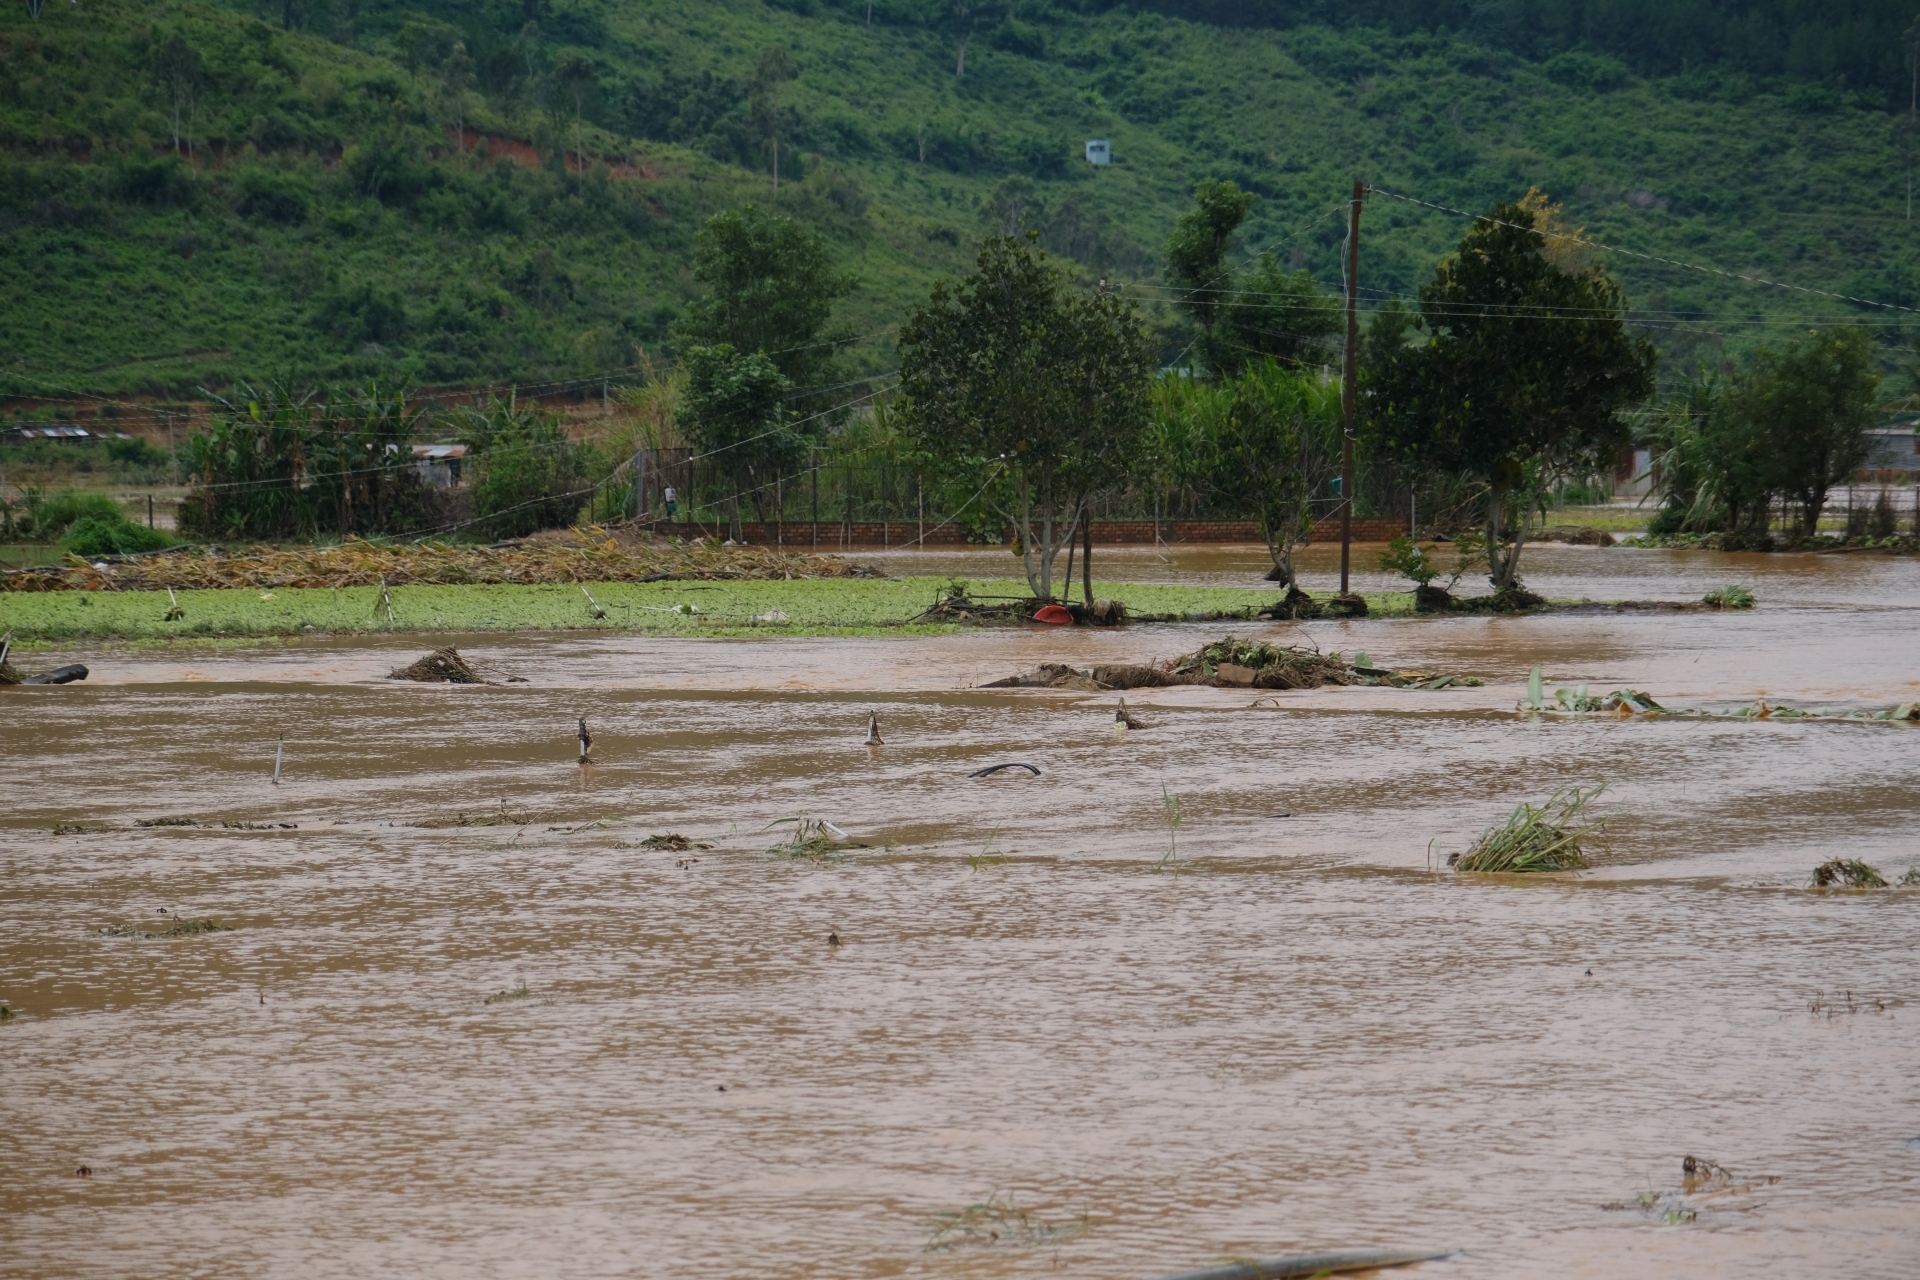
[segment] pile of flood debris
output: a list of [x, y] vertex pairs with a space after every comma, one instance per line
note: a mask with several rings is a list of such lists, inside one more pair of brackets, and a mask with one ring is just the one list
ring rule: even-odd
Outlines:
[[1339, 653], [1280, 646], [1228, 636], [1179, 657], [1145, 664], [1110, 664], [1081, 669], [1055, 663], [1042, 664], [1030, 672], [983, 684], [981, 688], [1035, 687], [1100, 691], [1188, 685], [1231, 688], [1302, 689], [1333, 685], [1436, 689], [1484, 685], [1480, 677], [1417, 671], [1399, 671], [1377, 666], [1363, 652], [1349, 660]]
[[1119, 601], [1095, 600], [1091, 605], [1031, 596], [976, 595], [969, 592], [965, 582], [953, 582], [944, 587], [935, 603], [910, 621], [914, 624], [948, 622], [972, 625], [1008, 625], [1034, 622], [1102, 626], [1124, 626], [1130, 619], [1129, 611]]
[[593, 526], [485, 546], [462, 546], [430, 541], [384, 546], [357, 539], [332, 547], [250, 547], [190, 546], [142, 555], [89, 560], [69, 554], [61, 564], [0, 573], [0, 591], [114, 591], [243, 588], [339, 588], [365, 586], [484, 584], [568, 584], [592, 582], [712, 581], [882, 577], [878, 571], [833, 555], [801, 554], [768, 547], [722, 546], [709, 541], [690, 543], [675, 539], [645, 543]]
[[476, 662], [461, 655], [455, 647], [449, 646], [432, 651], [414, 662], [392, 670], [386, 678], [424, 683], [479, 684], [529, 683], [524, 677], [505, 674], [489, 664]]

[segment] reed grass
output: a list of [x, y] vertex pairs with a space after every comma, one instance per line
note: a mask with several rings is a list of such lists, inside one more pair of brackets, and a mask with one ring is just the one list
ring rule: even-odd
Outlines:
[[830, 822], [803, 816], [777, 820], [767, 826], [767, 830], [780, 826], [793, 827], [788, 840], [770, 847], [766, 852], [771, 856], [788, 860], [817, 863], [830, 863], [840, 861], [849, 842], [846, 833]]
[[1504, 823], [1489, 828], [1466, 852], [1449, 856], [1448, 863], [1457, 870], [1472, 872], [1532, 873], [1580, 869], [1591, 865], [1582, 848], [1581, 840], [1603, 827], [1605, 819], [1581, 822], [1586, 810], [1607, 787], [1604, 783], [1587, 789], [1573, 784], [1556, 790], [1540, 807], [1522, 802]]

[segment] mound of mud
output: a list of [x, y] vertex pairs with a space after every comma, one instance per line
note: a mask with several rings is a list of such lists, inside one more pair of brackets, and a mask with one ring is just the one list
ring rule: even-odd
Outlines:
[[430, 683], [476, 684], [488, 683], [452, 646], [435, 650], [409, 665], [393, 669], [387, 678], [391, 679]]

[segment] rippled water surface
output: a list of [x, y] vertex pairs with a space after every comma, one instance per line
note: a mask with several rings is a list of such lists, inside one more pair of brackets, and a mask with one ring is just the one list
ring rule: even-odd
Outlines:
[[[1233, 1257], [1353, 1244], [1463, 1249], [1406, 1275], [1912, 1277], [1920, 1256], [1920, 890], [1817, 894], [1804, 887], [1816, 862], [1859, 856], [1895, 876], [1919, 862], [1920, 731], [1892, 724], [1518, 719], [1512, 709], [1527, 669], [1711, 709], [1748, 701], [1867, 708], [1920, 699], [1920, 568], [1911, 561], [1540, 548], [1529, 582], [1556, 595], [1682, 599], [1739, 580], [1762, 598], [1754, 613], [1242, 626], [1242, 633], [1489, 678], [1485, 689], [1288, 692], [1271, 711], [1224, 689], [1130, 693], [1147, 728], [1116, 738], [1109, 695], [972, 690], [1038, 661], [1139, 660], [1188, 650], [1220, 629], [980, 633], [908, 640], [697, 642], [581, 634], [473, 639], [462, 648], [529, 683], [468, 689], [382, 681], [427, 646], [415, 638], [76, 653], [95, 670], [86, 685], [0, 691], [0, 999], [22, 1014], [0, 1029], [0, 1214], [10, 1275], [1153, 1276]], [[1592, 873], [1514, 881], [1428, 870], [1522, 800], [1604, 779], [1615, 824]], [[1101, 550], [1100, 576], [1254, 584], [1261, 552]], [[1063, 1233], [928, 1251], [939, 1216], [999, 1194]], [[830, 817], [862, 844], [824, 866], [765, 856], [791, 815]], [[1743, 1189], [1636, 1208], [1637, 1195], [1679, 1189], [1685, 1153], [1726, 1165]], [[1004, 552], [888, 556], [890, 571], [1003, 576]], [[180, 938], [100, 937], [100, 928], [213, 916], [234, 930]], [[686, 853], [636, 847], [669, 830], [714, 846]], [[969, 770], [1013, 759], [1042, 770], [970, 781]], [[575, 763], [578, 716], [594, 732], [593, 766]], [[254, 826], [135, 827], [171, 815]], [[505, 811], [504, 826], [417, 825]], [[868, 708], [878, 711], [885, 746], [861, 746]]]

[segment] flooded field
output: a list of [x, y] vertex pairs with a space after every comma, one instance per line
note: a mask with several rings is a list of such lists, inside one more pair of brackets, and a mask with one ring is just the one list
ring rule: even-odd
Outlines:
[[[1894, 878], [1919, 862], [1920, 726], [1725, 720], [1534, 720], [1513, 715], [1527, 671], [1711, 710], [1749, 701], [1876, 709], [1920, 699], [1920, 565], [1908, 560], [1541, 548], [1528, 583], [1553, 595], [1687, 599], [1734, 580], [1761, 598], [1753, 613], [1240, 625], [1239, 633], [1488, 678], [1484, 689], [1285, 692], [1269, 711], [1244, 692], [1188, 688], [1128, 693], [1146, 728], [1115, 736], [1111, 695], [971, 688], [1035, 664], [1168, 658], [1221, 634], [1219, 625], [861, 640], [698, 641], [575, 635], [476, 638], [462, 650], [528, 683], [421, 687], [380, 678], [430, 646], [408, 638], [60, 653], [94, 668], [85, 685], [1, 690], [0, 999], [19, 1015], [0, 1027], [0, 1201], [10, 1273], [535, 1276], [1153, 1277], [1231, 1258], [1350, 1245], [1462, 1249], [1407, 1276], [1912, 1276], [1920, 1268], [1920, 890], [1813, 893], [1816, 863], [1860, 857]], [[1615, 821], [1590, 873], [1474, 878], [1432, 869], [1523, 800], [1602, 780]], [[1099, 549], [1102, 577], [1252, 585], [1260, 551]], [[856, 843], [831, 862], [768, 857], [795, 815], [831, 819]], [[891, 573], [1003, 574], [1004, 551], [875, 556]], [[1683, 1182], [1689, 1153], [1732, 1176]], [[207, 918], [230, 931], [141, 937]], [[576, 763], [578, 717], [587, 718], [594, 764]], [[709, 848], [642, 848], [669, 831]], [[1310, 587], [1338, 567], [1313, 549]], [[966, 775], [1011, 760], [1041, 771]], [[886, 743], [862, 746], [870, 708]]]

